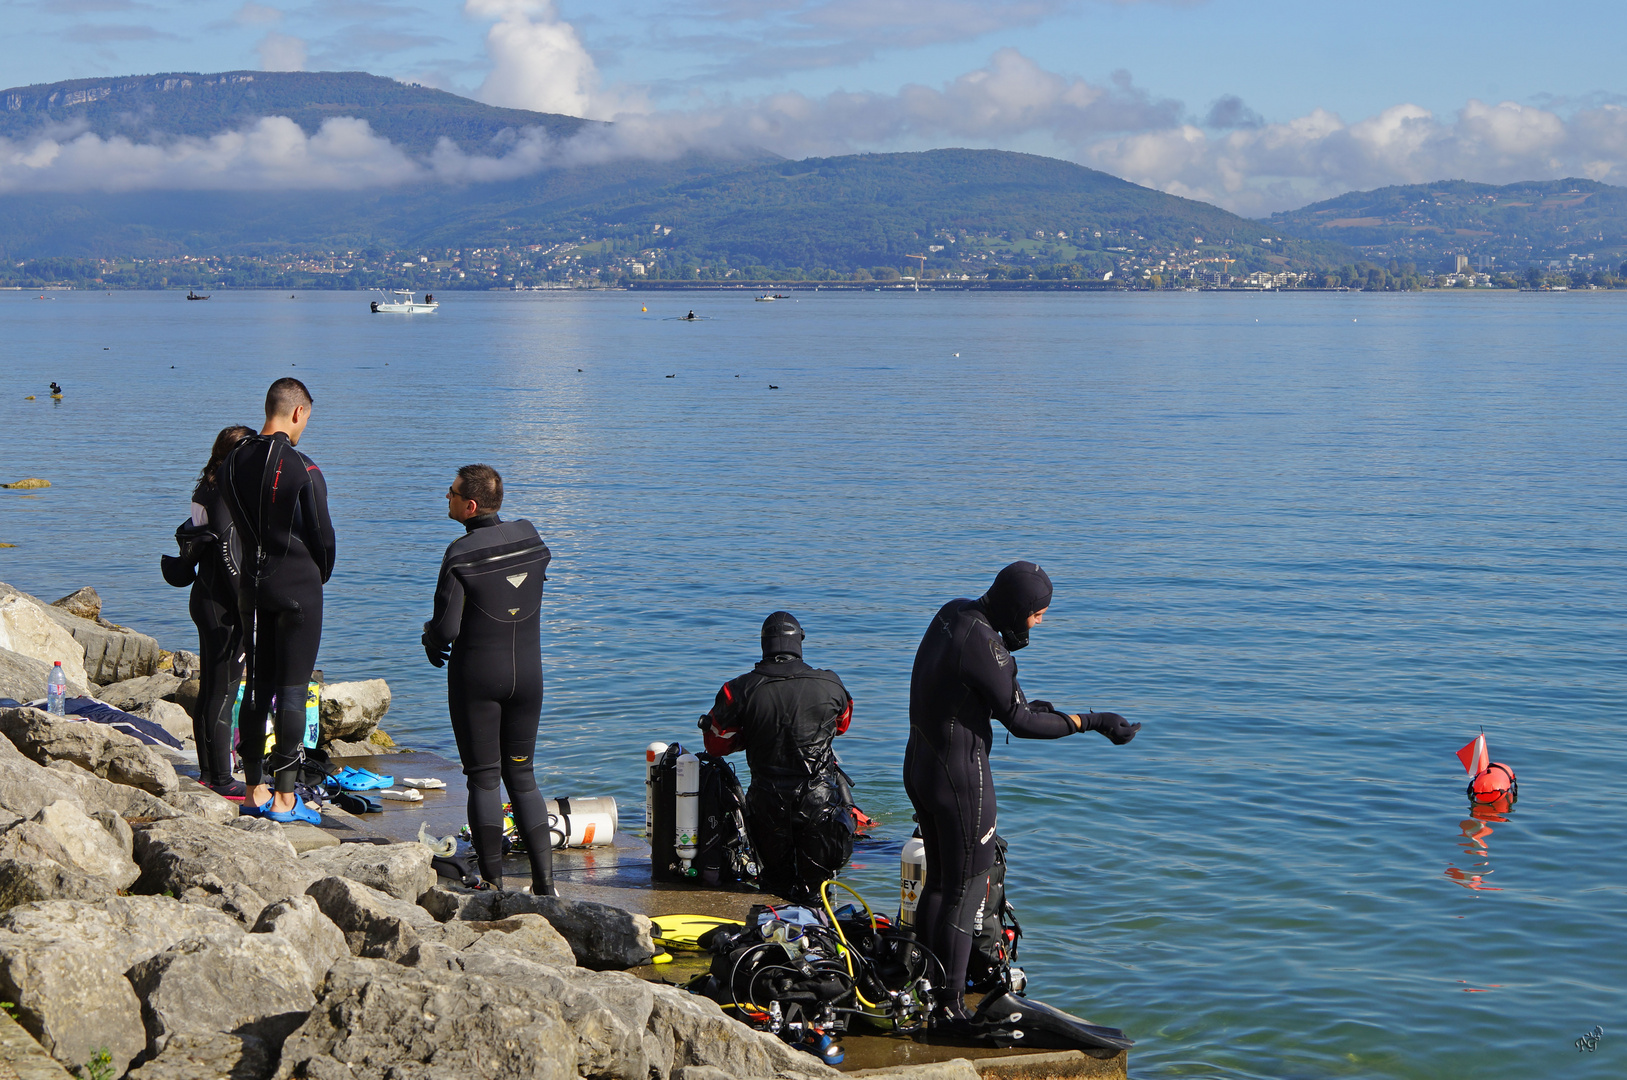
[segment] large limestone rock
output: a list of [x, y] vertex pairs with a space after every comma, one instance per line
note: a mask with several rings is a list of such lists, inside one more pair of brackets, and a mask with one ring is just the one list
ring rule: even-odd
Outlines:
[[59, 627], [67, 631], [82, 648], [82, 663], [89, 680], [99, 685], [105, 685], [152, 673], [157, 670], [162, 652], [156, 639], [100, 620], [82, 618], [63, 608], [52, 606], [0, 582], [0, 597], [19, 596], [31, 602]]
[[309, 895], [343, 933], [350, 952], [355, 956], [398, 961], [419, 945], [425, 935], [441, 938], [439, 923], [423, 908], [344, 877], [329, 876], [310, 885]]
[[575, 966], [575, 957], [568, 942], [540, 915], [522, 914], [498, 921], [470, 923], [471, 928], [480, 933], [480, 938], [463, 950], [464, 955], [495, 952], [516, 955], [535, 962], [565, 968]]
[[33, 816], [46, 806], [61, 799], [84, 802], [79, 794], [76, 779], [65, 771], [44, 768], [26, 757], [8, 740], [0, 737], [0, 822], [9, 822]]
[[621, 970], [646, 964], [655, 956], [651, 921], [645, 916], [594, 902], [542, 897], [520, 892], [475, 891], [438, 885], [420, 898], [420, 904], [437, 919], [447, 923], [456, 920], [487, 922], [529, 913], [542, 915], [569, 944], [578, 965], [594, 970]]
[[42, 710], [24, 707], [0, 710], [0, 730], [15, 746], [36, 763], [71, 762], [102, 778], [141, 789], [160, 796], [177, 789], [178, 781], [174, 768], [158, 751], [130, 736], [99, 723], [55, 717]]
[[122, 1074], [147, 1043], [138, 999], [117, 963], [89, 945], [45, 945], [15, 934], [0, 932], [0, 994], [15, 1004], [15, 1018], [55, 1059], [65, 1065], [78, 1066], [105, 1048], [112, 1060], [115, 1074]]
[[648, 1025], [657, 1045], [671, 1048], [670, 1069], [682, 1066], [709, 1066], [738, 1077], [818, 1077], [835, 1080], [840, 1074], [774, 1036], [758, 1032], [725, 1015], [715, 1002], [673, 987], [659, 986], [653, 988], [653, 1005]]
[[44, 698], [47, 693], [47, 681], [50, 671], [50, 665], [5, 648], [0, 648], [0, 698], [7, 698], [24, 703]]
[[84, 649], [71, 634], [50, 618], [43, 606], [23, 594], [13, 592], [0, 595], [0, 647], [46, 664], [47, 674], [54, 663], [61, 662], [71, 693], [84, 693], [90, 678], [87, 674]]
[[176, 1033], [170, 1037], [162, 1053], [129, 1074], [129, 1080], [264, 1080], [275, 1072], [277, 1060], [277, 1049], [252, 1036], [213, 1033], [195, 1034]]
[[309, 897], [300, 897], [268, 907], [249, 934], [186, 939], [129, 969], [127, 975], [142, 1004], [151, 1054], [161, 1054], [175, 1035], [205, 1036], [225, 1032], [252, 1037], [276, 1046], [303, 1021], [315, 1001], [313, 993], [334, 961], [349, 955], [343, 935]]
[[117, 890], [110, 879], [88, 874], [54, 859], [0, 857], [0, 910], [38, 901], [70, 900], [97, 901], [114, 896]]
[[364, 884], [412, 904], [437, 884], [438, 876], [432, 866], [433, 855], [425, 845], [415, 842], [382, 845], [359, 843], [344, 843], [303, 853], [299, 859], [316, 877], [341, 876]]
[[9, 1071], [0, 1073], [7, 1080], [69, 1080], [71, 1075], [40, 1046], [31, 1035], [4, 1012], [0, 1010], [0, 1061]]
[[225, 798], [188, 777], [181, 777], [179, 789], [164, 796], [164, 802], [182, 812], [222, 825], [231, 825], [240, 815], [240, 804]]
[[[167, 800], [177, 798], [178, 793], [172, 793], [163, 799], [137, 788], [103, 779], [70, 762], [57, 761], [42, 771], [66, 783], [92, 813], [107, 810], [126, 818], [148, 821], [171, 819], [184, 816], [187, 810], [170, 805]], [[22, 757], [7, 740], [0, 739], [0, 755], [8, 750]]]
[[132, 832], [129, 825], [115, 815], [106, 815], [103, 821], [88, 816], [76, 801], [58, 800], [43, 808], [30, 820], [0, 836], [0, 850], [6, 847], [6, 838], [19, 828], [31, 826], [56, 841], [67, 860], [65, 864], [84, 873], [109, 879], [116, 889], [126, 889], [136, 880], [140, 872], [132, 858]]
[[178, 740], [184, 741], [194, 736], [194, 729], [192, 717], [182, 706], [171, 701], [163, 699], [152, 701], [137, 709], [131, 711], [133, 715], [157, 724]]
[[298, 860], [291, 846], [273, 823], [258, 819], [241, 818], [226, 827], [188, 816], [140, 825], [134, 831], [134, 854], [143, 872], [133, 888], [137, 893], [156, 894], [168, 890], [177, 896], [192, 886], [217, 889], [232, 882], [245, 885], [269, 902], [304, 894], [313, 876]]
[[98, 699], [122, 711], [133, 712], [175, 693], [183, 685], [183, 680], [168, 672], [159, 672], [151, 675], [141, 676], [105, 686], [96, 695]]
[[51, 606], [64, 610], [71, 614], [87, 620], [96, 621], [101, 617], [102, 600], [94, 588], [85, 586], [52, 602]]
[[[505, 984], [456, 972], [354, 959], [340, 963], [330, 972], [320, 1004], [283, 1046], [277, 1077], [354, 1077], [358, 1080], [428, 1080], [432, 1077], [479, 1077], [490, 1080], [577, 1080], [576, 1039], [561, 1016], [559, 1004], [529, 986]], [[635, 1076], [601, 1076], [598, 1080], [648, 1080], [647, 1072]]]
[[652, 938], [653, 924], [648, 917], [599, 903], [535, 896], [529, 893], [507, 892], [502, 894], [496, 909], [499, 919], [527, 913], [541, 914], [569, 944], [579, 966], [595, 970], [620, 970], [649, 963], [656, 951]]
[[701, 1077], [723, 1074], [733, 1078], [780, 1078], [784, 1080], [837, 1080], [839, 1074], [769, 1035], [757, 1032], [723, 1015], [715, 1004], [670, 987], [654, 986], [626, 973], [557, 968], [509, 955], [466, 950], [451, 957], [443, 950], [432, 951], [436, 962], [407, 966], [357, 959], [339, 962], [331, 970], [311, 1016], [284, 1045], [278, 1077], [425, 1078], [446, 1076], [626, 1080], [679, 1076], [688, 1068]]
[[326, 744], [335, 740], [364, 741], [379, 725], [391, 702], [391, 693], [385, 679], [325, 684], [322, 688], [320, 708], [321, 729], [319, 743]]
[[115, 1076], [123, 1073], [148, 1044], [139, 1001], [124, 972], [182, 940], [242, 937], [243, 929], [225, 915], [160, 897], [116, 897], [94, 904], [60, 901], [25, 905], [0, 914], [0, 997], [15, 1003], [17, 1020], [60, 1062], [77, 1067], [105, 1047], [112, 1058]]

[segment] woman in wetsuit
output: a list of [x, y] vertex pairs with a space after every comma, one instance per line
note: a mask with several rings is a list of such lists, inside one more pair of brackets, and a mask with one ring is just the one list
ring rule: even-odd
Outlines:
[[939, 1001], [939, 1019], [952, 1026], [968, 1022], [964, 999], [968, 961], [995, 856], [996, 803], [989, 763], [994, 718], [1020, 739], [1055, 739], [1095, 729], [1119, 745], [1129, 742], [1140, 727], [1115, 713], [1066, 714], [1044, 701], [1028, 701], [1017, 681], [1013, 652], [1028, 645], [1029, 631], [1041, 621], [1053, 595], [1049, 576], [1033, 562], [1016, 562], [1004, 568], [981, 599], [954, 599], [937, 611], [918, 648], [912, 674], [904, 781], [925, 841], [927, 868], [915, 919], [923, 942], [945, 966], [945, 997]]
[[209, 460], [200, 473], [192, 498], [190, 523], [196, 557], [196, 578], [191, 589], [189, 610], [200, 637], [200, 688], [192, 713], [201, 781], [222, 796], [240, 802], [245, 792], [244, 783], [232, 777], [232, 712], [244, 665], [243, 646], [237, 598], [238, 567], [230, 516], [217, 484], [217, 473], [223, 460], [252, 429], [241, 424], [223, 428], [215, 438]]

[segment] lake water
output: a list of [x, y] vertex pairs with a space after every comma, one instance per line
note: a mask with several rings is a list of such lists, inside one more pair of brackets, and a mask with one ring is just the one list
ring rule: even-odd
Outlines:
[[[807, 659], [839, 671], [857, 700], [852, 731], [837, 744], [888, 844], [864, 853], [850, 878], [881, 908], [895, 905], [896, 848], [912, 827], [899, 778], [913, 649], [939, 603], [980, 592], [1004, 562], [1036, 558], [1055, 578], [1055, 604], [1020, 661], [1027, 690], [1069, 708], [1115, 709], [1146, 725], [1129, 747], [1089, 735], [1055, 743], [997, 742], [994, 761], [1033, 995], [1131, 1032], [1138, 1077], [1604, 1077], [1627, 1073], [1623, 742], [1627, 294], [1461, 296], [813, 294], [761, 305], [742, 295], [453, 294], [434, 317], [372, 317], [361, 294], [220, 294], [204, 305], [170, 293], [0, 297], [0, 479], [45, 476], [51, 490], [0, 496], [1, 579], [47, 599], [94, 584], [110, 617], [195, 649], [185, 595], [156, 573], [215, 430], [231, 421], [257, 423], [265, 385], [283, 374], [305, 379], [318, 402], [302, 448], [324, 467], [340, 544], [320, 662], [330, 680], [386, 676], [396, 696], [387, 726], [400, 742], [451, 753], [442, 680], [417, 645], [442, 550], [461, 530], [442, 516], [454, 467], [487, 460], [506, 475], [508, 516], [530, 517], [555, 551], [543, 622], [547, 693], [539, 758], [547, 791], [642, 801], [642, 746], [689, 737], [719, 684], [755, 661], [759, 620], [781, 606], [805, 622]], [[1517, 768], [1524, 796], [1505, 822], [1471, 818], [1455, 751], [1484, 727], [1494, 757]], [[1606, 1034], [1592, 1053], [1572, 1041], [1598, 1024]]]

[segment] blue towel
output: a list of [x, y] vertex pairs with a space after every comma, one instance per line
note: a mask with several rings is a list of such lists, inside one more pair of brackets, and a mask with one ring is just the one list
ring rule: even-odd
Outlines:
[[87, 697], [76, 697], [65, 700], [65, 711], [82, 719], [108, 725], [149, 745], [164, 745], [178, 750], [183, 748], [183, 743], [168, 732], [159, 724], [116, 709], [111, 706]]

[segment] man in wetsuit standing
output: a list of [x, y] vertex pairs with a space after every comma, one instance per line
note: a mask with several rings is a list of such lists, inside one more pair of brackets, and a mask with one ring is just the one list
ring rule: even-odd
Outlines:
[[540, 608], [550, 552], [529, 520], [502, 521], [497, 514], [503, 499], [502, 477], [489, 465], [475, 464], [461, 467], [447, 493], [449, 518], [462, 523], [467, 533], [447, 547], [440, 571], [431, 619], [425, 623], [422, 642], [432, 666], [448, 668], [448, 698], [452, 726], [468, 785], [470, 829], [484, 883], [502, 889], [503, 813], [500, 783], [506, 787], [532, 869], [533, 894], [555, 896], [551, 872], [552, 837], [545, 803], [534, 776], [534, 756], [544, 690], [540, 654]]
[[[323, 589], [333, 570], [336, 554], [335, 536], [328, 510], [325, 480], [314, 462], [296, 449], [310, 418], [313, 402], [307, 387], [297, 379], [281, 378], [267, 390], [263, 431], [242, 439], [222, 463], [221, 492], [241, 541], [245, 561], [238, 583], [238, 600], [247, 651], [247, 683], [240, 718], [240, 748], [248, 790], [241, 812], [283, 822], [321, 820], [294, 795], [306, 725], [306, 690], [316, 662], [322, 629]], [[275, 794], [265, 781], [264, 730], [274, 695], [276, 700], [269, 771], [273, 774]]]
[[948, 1000], [940, 1002], [943, 1020], [954, 1026], [969, 1020], [963, 1000], [968, 962], [995, 855], [996, 802], [989, 762], [993, 718], [1021, 739], [1056, 739], [1087, 730], [1099, 731], [1119, 746], [1133, 739], [1140, 726], [1115, 713], [1066, 714], [1044, 701], [1028, 701], [1016, 679], [1017, 665], [1011, 653], [1028, 645], [1029, 631], [1041, 622], [1052, 596], [1050, 577], [1033, 562], [1016, 562], [1004, 568], [982, 598], [951, 600], [936, 613], [919, 646], [912, 673], [904, 782], [917, 816], [926, 849], [927, 869], [915, 919], [924, 943], [944, 964]]
[[855, 828], [850, 789], [832, 751], [832, 739], [846, 732], [852, 717], [852, 698], [835, 672], [811, 667], [802, 660], [803, 629], [792, 614], [780, 610], [767, 617], [761, 629], [762, 660], [753, 670], [722, 685], [711, 710], [699, 720], [707, 751], [722, 756], [744, 748], [751, 771], [751, 784], [745, 799], [749, 826], [760, 868], [760, 884], [766, 889], [798, 902], [813, 901], [822, 882], [836, 876], [852, 856]]

